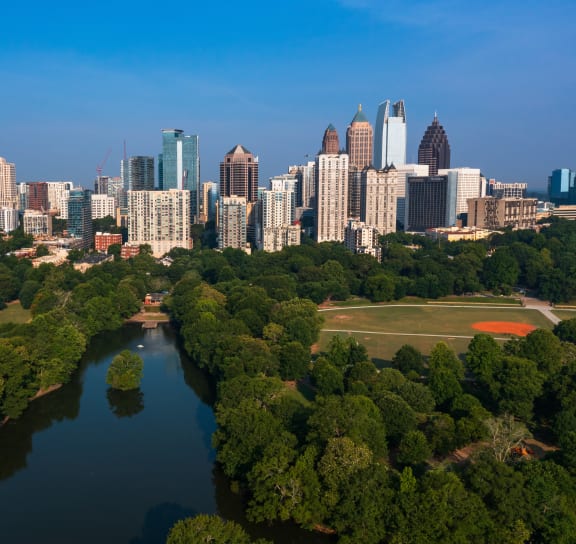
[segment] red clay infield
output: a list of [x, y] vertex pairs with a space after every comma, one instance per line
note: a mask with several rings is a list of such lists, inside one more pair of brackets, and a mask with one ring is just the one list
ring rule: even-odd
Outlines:
[[529, 324], [501, 321], [485, 321], [483, 322], [477, 322], [472, 324], [472, 327], [477, 330], [484, 332], [511, 334], [519, 336], [525, 336], [537, 328], [534, 326]]

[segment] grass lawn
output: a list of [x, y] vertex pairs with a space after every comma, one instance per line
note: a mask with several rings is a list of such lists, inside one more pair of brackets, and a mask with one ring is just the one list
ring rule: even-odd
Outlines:
[[557, 310], [553, 310], [553, 314], [560, 318], [560, 319], [564, 320], [576, 318], [576, 307], [574, 310], [562, 309]]
[[31, 315], [30, 310], [23, 309], [19, 302], [10, 302], [4, 310], [0, 310], [0, 323], [23, 323], [27, 322], [31, 319]]
[[[479, 321], [505, 321], [529, 324], [539, 328], [551, 328], [551, 324], [539, 311], [522, 309], [513, 306], [496, 308], [478, 306], [462, 308], [452, 306], [425, 305], [421, 306], [388, 306], [336, 309], [321, 312], [325, 319], [319, 342], [319, 349], [324, 350], [333, 334], [352, 335], [367, 348], [370, 356], [375, 359], [390, 360], [396, 351], [404, 344], [412, 344], [427, 355], [437, 342], [444, 341], [460, 354], [466, 351], [470, 339], [480, 331], [472, 328], [472, 324]], [[505, 334], [495, 334], [496, 337], [505, 338]], [[463, 336], [469, 338], [457, 338]]]

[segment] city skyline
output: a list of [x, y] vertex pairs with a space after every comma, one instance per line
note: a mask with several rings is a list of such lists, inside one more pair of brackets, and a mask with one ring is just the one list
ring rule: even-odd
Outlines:
[[[331, 122], [342, 136], [358, 102], [374, 127], [378, 104], [389, 98], [405, 100], [407, 112], [407, 163], [417, 163], [418, 144], [436, 110], [449, 136], [453, 166], [479, 167], [484, 175], [507, 181], [527, 181], [531, 189], [543, 189], [552, 169], [576, 167], [573, 134], [576, 123], [576, 99], [571, 91], [576, 75], [572, 39], [576, 25], [576, 6], [566, 0], [553, 0], [547, 4], [489, 1], [479, 6], [461, 6], [447, 0], [421, 1], [319, 0], [312, 5], [296, 0], [288, 5], [273, 6], [259, 2], [226, 5], [226, 22], [220, 17], [221, 5], [182, 5], [177, 18], [168, 11], [148, 10], [130, 1], [117, 5], [104, 1], [95, 14], [69, 9], [66, 2], [53, 6], [41, 5], [30, 11], [21, 3], [5, 7], [6, 25], [0, 38], [0, 65], [9, 84], [2, 86], [3, 121], [0, 130], [0, 155], [17, 166], [17, 181], [71, 179], [78, 185], [92, 188], [97, 166], [112, 149], [102, 174], [119, 176], [124, 140], [129, 155], [157, 156], [161, 149], [161, 128], [175, 126], [200, 136], [201, 180], [218, 180], [218, 165], [224, 153], [240, 142], [260, 158], [261, 181], [286, 172], [289, 165], [305, 163], [318, 152], [318, 136]], [[169, 41], [141, 28], [171, 28]], [[191, 33], [187, 22], [193, 15], [196, 29]], [[249, 23], [256, 32], [240, 32]]]

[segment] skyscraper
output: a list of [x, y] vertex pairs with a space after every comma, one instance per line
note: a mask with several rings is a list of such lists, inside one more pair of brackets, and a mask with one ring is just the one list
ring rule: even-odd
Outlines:
[[338, 137], [334, 128], [331, 124], [324, 134], [323, 151], [316, 158], [316, 210], [315, 219], [316, 241], [320, 242], [327, 241], [343, 241], [345, 228], [348, 215], [348, 188], [349, 156], [344, 153], [332, 153], [326, 151], [336, 149], [338, 145]]
[[558, 205], [572, 204], [576, 203], [576, 171], [567, 168], [555, 169], [548, 178], [548, 193], [550, 201], [551, 201]]
[[457, 194], [456, 181], [446, 176], [409, 177], [407, 181], [405, 217], [405, 230], [410, 231], [424, 232], [429, 228], [455, 226], [456, 218], [456, 200]]
[[199, 186], [200, 174], [199, 139], [198, 135], [184, 135], [183, 130], [177, 129], [162, 129], [162, 136], [163, 151], [158, 158], [158, 168], [159, 190], [177, 189], [190, 191], [191, 221], [196, 221], [199, 211]]
[[202, 184], [201, 215], [203, 222], [212, 221], [216, 222], [216, 213], [217, 203], [219, 195], [218, 190], [218, 184], [211, 181], [207, 181]]
[[322, 148], [321, 153], [326, 154], [339, 154], [339, 138], [335, 127], [330, 123], [325, 132], [323, 137]]
[[192, 240], [190, 234], [190, 205], [191, 193], [187, 190], [170, 189], [162, 191], [128, 191], [128, 197], [129, 217], [128, 232], [129, 243], [134, 245], [149, 244], [155, 257], [160, 257], [175, 247], [192, 249]]
[[298, 181], [296, 189], [296, 207], [312, 208], [315, 207], [315, 161], [309, 161], [304, 165], [294, 165], [289, 167], [288, 172], [297, 177]]
[[246, 250], [247, 226], [247, 205], [245, 197], [233, 196], [221, 196], [218, 205], [218, 247], [221, 249], [229, 247]]
[[300, 225], [293, 225], [295, 214], [295, 195], [294, 191], [297, 183], [295, 176], [285, 175], [276, 177], [270, 180], [271, 189], [262, 192], [262, 250], [267, 251], [279, 251], [287, 245], [300, 245]]
[[432, 124], [427, 128], [419, 146], [418, 155], [418, 164], [425, 164], [429, 166], [429, 176], [436, 176], [439, 169], [446, 169], [450, 168], [450, 148], [447, 136], [443, 126], [439, 124], [437, 114], [435, 114]]
[[34, 182], [28, 184], [28, 208], [42, 212], [49, 211], [48, 190], [48, 186], [47, 182]]
[[397, 167], [406, 164], [406, 147], [407, 137], [406, 118], [404, 101], [400, 100], [393, 104], [393, 115], [390, 115], [390, 100], [386, 100], [379, 105], [377, 115], [374, 136], [374, 166], [379, 170], [385, 167], [393, 164]]
[[480, 169], [463, 167], [465, 168], [439, 169], [438, 174], [440, 176], [446, 175], [456, 183], [457, 193], [456, 212], [457, 216], [468, 213], [468, 199], [483, 197], [486, 195], [486, 188], [485, 179], [481, 174]]
[[349, 156], [348, 207], [348, 215], [351, 217], [360, 217], [361, 186], [361, 171], [372, 164], [372, 158], [373, 130], [371, 125], [362, 111], [361, 104], [358, 109], [347, 130], [346, 137], [346, 149]]
[[154, 158], [149, 156], [132, 156], [121, 161], [121, 174], [123, 185], [125, 191], [134, 190], [132, 191], [150, 190], [154, 190]]
[[224, 159], [220, 164], [220, 197], [233, 195], [247, 198], [247, 202], [255, 202], [258, 198], [258, 157], [254, 157], [252, 153], [242, 145], [237, 145], [225, 155]]
[[16, 186], [16, 179], [15, 164], [7, 162], [4, 158], [0, 157], [0, 208], [6, 207], [16, 209], [18, 206], [18, 194]]
[[91, 191], [80, 188], [70, 190], [68, 201], [68, 209], [67, 228], [70, 235], [82, 239], [82, 248], [87, 249], [92, 245], [92, 226], [91, 203]]
[[392, 233], [396, 231], [396, 192], [398, 175], [396, 170], [393, 166], [385, 168], [384, 170], [377, 170], [372, 166], [366, 168], [362, 171], [361, 184], [362, 189], [361, 208], [360, 220], [367, 225], [376, 228], [380, 235], [384, 235]]

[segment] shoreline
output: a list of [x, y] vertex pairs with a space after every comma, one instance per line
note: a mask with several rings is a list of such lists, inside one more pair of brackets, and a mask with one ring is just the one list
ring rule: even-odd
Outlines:
[[[62, 382], [57, 384], [54, 384], [48, 387], [43, 389], [39, 389], [33, 396], [28, 399], [30, 403], [35, 400], [51, 393], [61, 388], [63, 386]], [[3, 420], [0, 421], [0, 428], [7, 424], [11, 420], [10, 416], [6, 416]]]

